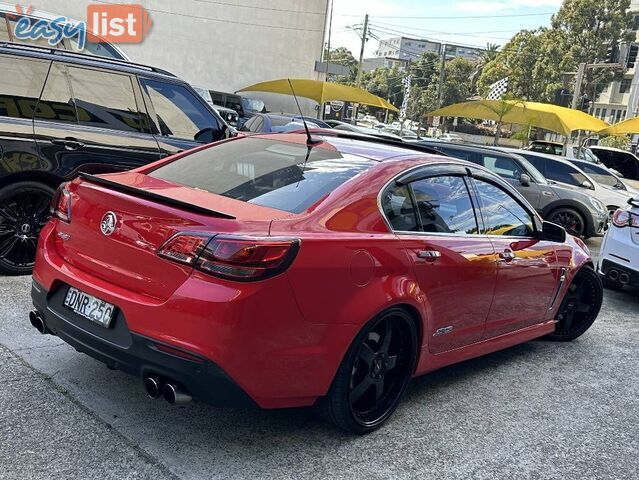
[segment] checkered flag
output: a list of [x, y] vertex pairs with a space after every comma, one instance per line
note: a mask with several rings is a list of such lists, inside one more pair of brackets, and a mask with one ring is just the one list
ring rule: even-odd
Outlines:
[[406, 117], [411, 91], [412, 75], [408, 74], [403, 80], [404, 92], [404, 97], [400, 111], [399, 118], [402, 120], [406, 118]]
[[487, 100], [496, 100], [501, 99], [508, 89], [508, 77], [506, 77], [490, 85], [490, 90], [487, 96]]

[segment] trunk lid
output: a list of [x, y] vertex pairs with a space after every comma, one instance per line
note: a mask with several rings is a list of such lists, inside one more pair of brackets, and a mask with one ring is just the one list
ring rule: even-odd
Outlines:
[[[67, 235], [58, 235], [55, 240], [57, 252], [70, 264], [95, 276], [129, 290], [159, 299], [166, 299], [188, 278], [193, 268], [156, 256], [156, 252], [161, 245], [178, 232], [227, 233], [267, 236], [272, 219], [289, 215], [284, 212], [236, 200], [132, 172], [97, 177], [85, 176], [67, 185], [71, 196], [71, 223], [58, 222], [58, 231]], [[104, 234], [100, 224], [107, 219]], [[115, 221], [110, 224], [107, 214]]]

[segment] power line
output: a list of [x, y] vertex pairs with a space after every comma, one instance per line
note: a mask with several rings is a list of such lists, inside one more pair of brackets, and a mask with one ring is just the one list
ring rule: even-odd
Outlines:
[[[504, 18], [520, 17], [543, 16], [553, 15], [556, 12], [546, 12], [542, 13], [514, 14], [486, 15], [471, 15], [449, 16], [389, 16], [377, 15], [371, 17], [374, 18], [408, 19], [471, 19]], [[335, 14], [335, 16], [350, 17], [361, 17], [361, 14]]]
[[[463, 36], [485, 38], [497, 40], [510, 40], [511, 37], [500, 37], [490, 36], [473, 33], [451, 33], [442, 31], [432, 30], [425, 30], [424, 28], [423, 32], [428, 32], [450, 36]], [[403, 33], [405, 34], [410, 32], [405, 32], [393, 29], [380, 25], [377, 23], [372, 24], [380, 30], [384, 30], [391, 34], [399, 34]], [[421, 35], [423, 34], [417, 33], [409, 33], [412, 35]], [[493, 33], [491, 32], [484, 32], [487, 33]]]

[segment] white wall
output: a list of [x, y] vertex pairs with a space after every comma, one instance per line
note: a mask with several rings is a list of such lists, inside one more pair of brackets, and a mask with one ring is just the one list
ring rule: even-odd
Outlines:
[[[297, 78], [319, 78], [313, 64], [321, 55], [328, 0], [135, 0], [150, 11], [153, 27], [145, 41], [137, 45], [118, 45], [133, 61], [166, 69], [195, 85], [223, 91], [234, 91], [257, 82], [286, 77]], [[85, 20], [87, 5], [94, 2], [83, 0], [30, 0], [30, 4], [37, 10], [68, 16], [77, 20]], [[295, 111], [294, 103], [289, 97], [268, 95], [268, 105], [274, 111]], [[314, 102], [303, 101], [305, 111], [311, 114]], [[98, 3], [125, 3], [111, 0]]]

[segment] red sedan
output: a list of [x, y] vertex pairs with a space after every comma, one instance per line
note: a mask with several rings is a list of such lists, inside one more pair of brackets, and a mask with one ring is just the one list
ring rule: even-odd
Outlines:
[[602, 303], [602, 288], [586, 246], [557, 226], [543, 221], [516, 191], [492, 173], [476, 165], [380, 140], [323, 133], [311, 142], [304, 134], [264, 135], [232, 139], [166, 159], [129, 172], [97, 176], [85, 175], [61, 187], [54, 200], [53, 218], [42, 231], [33, 278], [31, 323], [42, 333], [51, 333], [109, 366], [141, 377], [149, 395], [180, 404], [194, 398], [216, 405], [256, 405], [263, 408], [315, 406], [328, 419], [348, 432], [366, 433], [380, 426], [394, 411], [411, 377], [539, 337], [562, 341], [580, 337], [594, 321]]

